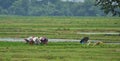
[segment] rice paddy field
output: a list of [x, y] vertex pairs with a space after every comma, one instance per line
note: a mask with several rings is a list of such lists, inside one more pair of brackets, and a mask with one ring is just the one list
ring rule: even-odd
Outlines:
[[20, 42], [0, 42], [0, 61], [119, 61], [120, 59], [120, 45], [116, 44], [111, 45], [109, 44], [103, 44], [96, 46], [89, 45], [91, 46], [89, 46], [80, 44], [76, 42], [52, 42], [47, 44], [49, 45], [31, 45]]
[[[22, 17], [24, 16], [0, 16], [0, 36], [1, 38], [5, 37], [6, 39], [6, 37], [15, 38], [24, 38], [30, 36], [44, 36], [49, 38], [53, 38], [54, 40], [54, 38], [65, 39], [78, 39], [78, 40], [86, 36], [88, 36], [91, 40], [95, 40], [110, 41], [120, 41], [120, 17], [40, 17], [28, 16]], [[89, 33], [87, 32], [94, 33], [119, 33], [117, 34], [79, 34], [82, 33]]]
[[[30, 36], [44, 36], [51, 39], [74, 39], [79, 40], [84, 37], [88, 36], [90, 39], [91, 40], [99, 40], [105, 42], [120, 42], [120, 17], [42, 17], [24, 16], [26, 17], [20, 16], [0, 16], [0, 38], [24, 38]], [[103, 44], [95, 46], [91, 45], [87, 46], [86, 44], [81, 44], [77, 42], [48, 42], [48, 45], [32, 45], [26, 44], [23, 42], [10, 42], [0, 41], [0, 61], [119, 61], [120, 59], [120, 44]], [[85, 33], [97, 33], [95, 34], [83, 34]], [[109, 34], [109, 33], [113, 33], [114, 34]]]

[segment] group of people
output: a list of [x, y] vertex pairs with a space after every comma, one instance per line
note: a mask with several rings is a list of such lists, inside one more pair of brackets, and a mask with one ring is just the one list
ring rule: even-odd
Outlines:
[[[42, 37], [38, 38], [38, 37], [31, 36], [29, 37], [24, 39], [26, 43], [31, 44], [29, 45], [37, 44], [35, 45], [42, 44], [47, 44], [48, 43], [48, 39], [46, 37]], [[89, 37], [85, 37], [81, 39], [80, 42], [81, 44], [85, 44], [90, 45], [92, 43], [88, 41], [89, 39]], [[104, 42], [100, 41], [97, 41], [97, 42], [93, 44], [93, 46], [102, 44]]]
[[38, 37], [31, 36], [29, 37], [24, 39], [26, 43], [27, 43], [31, 45], [36, 44], [36, 45], [41, 44], [47, 44], [48, 43], [48, 39], [46, 37], [42, 37], [38, 38]]

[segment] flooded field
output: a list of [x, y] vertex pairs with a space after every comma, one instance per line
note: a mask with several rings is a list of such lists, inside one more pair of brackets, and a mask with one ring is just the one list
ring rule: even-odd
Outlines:
[[[48, 39], [50, 43], [51, 42], [80, 42], [80, 40], [70, 39]], [[25, 38], [0, 38], [0, 41], [4, 41], [15, 42], [25, 42], [24, 39]], [[120, 42], [105, 42], [103, 43], [110, 44], [120, 44]], [[98, 40], [88, 40], [94, 43], [98, 41]], [[100, 41], [101, 40], [99, 40], [99, 41]]]
[[91, 34], [89, 35], [96, 34], [94, 35], [98, 34], [109, 35], [120, 35], [120, 33], [116, 32], [77, 32], [77, 34], [86, 34], [88, 35]]
[[[67, 39], [49, 39], [49, 42], [79, 42], [81, 40], [77, 40]], [[24, 42], [24, 38], [0, 38], [0, 41], [6, 41], [17, 42], [15, 41], [20, 42]]]

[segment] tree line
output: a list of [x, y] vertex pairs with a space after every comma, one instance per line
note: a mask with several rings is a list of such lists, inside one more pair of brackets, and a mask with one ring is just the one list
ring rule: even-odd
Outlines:
[[95, 5], [98, 6], [100, 6], [101, 10], [105, 11], [104, 12], [104, 13], [109, 14], [111, 13], [112, 16], [119, 16], [120, 18], [120, 0], [96, 0], [96, 1]]
[[15, 15], [30, 16], [103, 16], [105, 15], [101, 9], [100, 11], [100, 7], [98, 7], [94, 6], [95, 2], [95, 0], [86, 0], [83, 2], [73, 2], [69, 1], [55, 0], [0, 0], [0, 15]]

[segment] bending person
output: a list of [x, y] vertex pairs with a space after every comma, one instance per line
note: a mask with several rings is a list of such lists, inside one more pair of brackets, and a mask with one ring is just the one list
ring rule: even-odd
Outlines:
[[83, 44], [88, 42], [89, 38], [90, 37], [85, 37], [79, 41], [81, 42], [79, 43]]
[[41, 42], [41, 44], [47, 44], [48, 43], [48, 39], [45, 37], [41, 37], [39, 38]]
[[29, 43], [33, 41], [34, 36], [30, 36], [30, 37], [24, 39], [26, 43]]
[[38, 37], [34, 37], [33, 40], [36, 45], [40, 44], [40, 41]]

